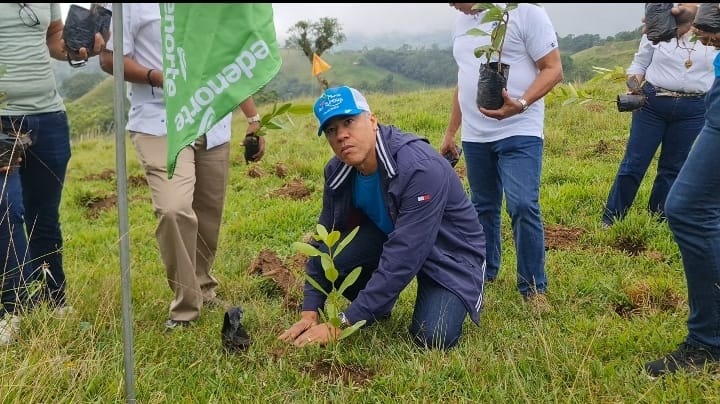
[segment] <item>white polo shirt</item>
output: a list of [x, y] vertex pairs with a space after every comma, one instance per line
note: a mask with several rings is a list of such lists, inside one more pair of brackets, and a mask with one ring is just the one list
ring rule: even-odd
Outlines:
[[[161, 27], [159, 3], [123, 3], [123, 54], [133, 59], [144, 66], [162, 71]], [[163, 89], [159, 88], [151, 88], [150, 84], [129, 83], [127, 94], [130, 101], [130, 107], [126, 129], [132, 131], [159, 136], [167, 135], [166, 114]], [[207, 132], [207, 149], [226, 143], [230, 140], [232, 112]], [[113, 51], [112, 37], [107, 43], [107, 49]]]
[[[461, 139], [467, 142], [491, 142], [518, 135], [543, 137], [544, 113], [544, 99], [537, 100], [524, 112], [502, 120], [491, 118], [480, 113], [476, 104], [476, 97], [480, 65], [484, 62], [484, 58], [478, 58], [473, 54], [476, 47], [490, 44], [490, 36], [468, 35], [467, 31], [475, 27], [487, 32], [491, 31], [492, 23], [481, 23], [484, 12], [474, 15], [461, 14], [457, 19], [453, 35], [453, 55], [458, 66], [458, 96], [462, 114]], [[510, 97], [515, 99], [521, 97], [540, 72], [534, 63], [558, 47], [557, 37], [553, 26], [544, 8], [522, 2], [519, 7], [509, 12], [509, 21], [503, 49], [501, 62], [510, 65], [507, 89]], [[497, 54], [492, 59], [497, 62]]]

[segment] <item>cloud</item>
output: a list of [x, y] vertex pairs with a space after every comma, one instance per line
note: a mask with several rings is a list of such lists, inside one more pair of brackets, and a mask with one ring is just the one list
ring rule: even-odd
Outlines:
[[[361, 33], [365, 36], [383, 33], [417, 34], [451, 30], [453, 23], [459, 12], [445, 3], [416, 3], [412, 4], [390, 3], [333, 3], [329, 4], [311, 3], [295, 4], [273, 3], [276, 31], [278, 38], [282, 43], [287, 36], [288, 29], [300, 20], [316, 21], [323, 16], [337, 18], [345, 34]], [[598, 34], [603, 37], [613, 35], [618, 32], [632, 30], [640, 26], [644, 10], [644, 3], [591, 3], [587, 4], [575, 3], [542, 3], [560, 36], [572, 34]], [[70, 3], [62, 3], [63, 15], [67, 14]], [[87, 7], [90, 3], [74, 3]]]

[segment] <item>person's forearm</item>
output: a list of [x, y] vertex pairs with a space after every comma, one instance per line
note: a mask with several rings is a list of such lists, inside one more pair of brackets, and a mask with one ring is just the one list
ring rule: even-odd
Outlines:
[[456, 87], [453, 96], [451, 111], [447, 128], [446, 129], [445, 136], [450, 136], [454, 137], [461, 125], [462, 115], [459, 102], [458, 95], [459, 95], [457, 85]]
[[[163, 87], [163, 78], [161, 69], [152, 69], [141, 64], [126, 55], [123, 59], [124, 77], [125, 81], [133, 83], [145, 84], [149, 84], [155, 87]], [[102, 70], [109, 74], [113, 74], [114, 67], [113, 64], [113, 52], [109, 51], [104, 51], [100, 56], [100, 63]]]
[[258, 114], [254, 101], [252, 97], [249, 97], [239, 105], [244, 114], [246, 118], [249, 118], [257, 116]]
[[67, 57], [66, 50], [62, 39], [63, 25], [61, 20], [50, 22], [46, 35], [46, 43], [51, 57], [57, 60], [66, 61]]

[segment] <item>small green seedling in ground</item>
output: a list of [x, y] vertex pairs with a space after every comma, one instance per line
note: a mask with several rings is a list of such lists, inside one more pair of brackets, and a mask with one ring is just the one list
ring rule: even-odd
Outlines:
[[[361, 266], [354, 268], [345, 278], [338, 289], [335, 284], [340, 274], [335, 265], [335, 259], [357, 234], [360, 227], [356, 227], [341, 240], [339, 231], [333, 230], [329, 233], [322, 224], [317, 224], [316, 229], [317, 234], [313, 235], [314, 239], [327, 245], [328, 253], [323, 252], [308, 243], [298, 242], [293, 243], [293, 248], [297, 251], [310, 257], [319, 256], [325, 277], [331, 283], [331, 291], [327, 291], [314, 279], [306, 273], [305, 278], [314, 288], [322, 292], [326, 297], [325, 310], [319, 309], [320, 317], [324, 323], [328, 323], [335, 327], [340, 328], [341, 324], [338, 316], [340, 312], [339, 308], [342, 302], [344, 291], [355, 283], [361, 273]], [[365, 324], [367, 320], [361, 320], [349, 327], [344, 329], [337, 340], [341, 340], [351, 335]]]

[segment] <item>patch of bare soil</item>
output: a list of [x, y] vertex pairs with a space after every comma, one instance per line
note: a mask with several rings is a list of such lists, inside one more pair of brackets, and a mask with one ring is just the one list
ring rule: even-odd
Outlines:
[[610, 146], [608, 142], [602, 139], [595, 145], [594, 149], [594, 153], [598, 155], [607, 154], [611, 150]]
[[286, 197], [295, 200], [301, 200], [306, 198], [311, 195], [311, 190], [306, 187], [300, 180], [295, 179], [285, 184], [279, 189], [272, 192], [272, 196], [277, 197]]
[[288, 169], [283, 163], [279, 162], [274, 166], [275, 175], [280, 178], [284, 178], [286, 177], [288, 173]]
[[644, 252], [646, 249], [645, 241], [637, 237], [629, 236], [625, 235], [621, 235], [613, 242], [612, 246], [617, 249], [622, 251], [632, 256], [637, 256]]
[[304, 371], [308, 373], [313, 379], [324, 379], [332, 383], [339, 381], [344, 385], [348, 385], [352, 384], [361, 387], [365, 386], [371, 381], [374, 376], [374, 372], [356, 365], [339, 364], [326, 361], [319, 361], [311, 366], [305, 367]]
[[146, 177], [143, 175], [133, 175], [135, 176], [130, 176], [128, 179], [128, 184], [131, 186], [140, 187], [148, 185]]
[[253, 164], [255, 165], [251, 165], [248, 171], [248, 176], [252, 178], [259, 178], [264, 176], [265, 174], [258, 166], [258, 165]]
[[103, 181], [107, 181], [114, 180], [115, 176], [115, 170], [113, 169], [105, 169], [105, 170], [99, 173], [94, 173], [87, 175], [83, 178], [83, 180], [90, 181], [98, 180]]
[[283, 263], [276, 253], [268, 249], [263, 249], [252, 262], [248, 269], [248, 273], [262, 276], [270, 282], [274, 290], [279, 291], [283, 298], [283, 306], [287, 308], [296, 308], [300, 306], [301, 300], [303, 281], [302, 272], [304, 272], [304, 255], [298, 254], [290, 259], [288, 264]]
[[584, 232], [584, 230], [579, 228], [573, 228], [560, 225], [545, 225], [545, 246], [546, 250], [565, 250], [577, 247], [580, 238]]
[[117, 205], [117, 198], [114, 194], [109, 196], [89, 196], [80, 200], [80, 204], [87, 210], [87, 215], [91, 218], [97, 218], [101, 212], [111, 209]]
[[647, 283], [642, 283], [629, 287], [625, 291], [629, 301], [614, 305], [614, 309], [617, 314], [624, 318], [630, 318], [660, 311], [674, 311], [685, 306], [685, 300], [682, 295], [670, 289], [666, 289], [659, 291], [654, 291]]

